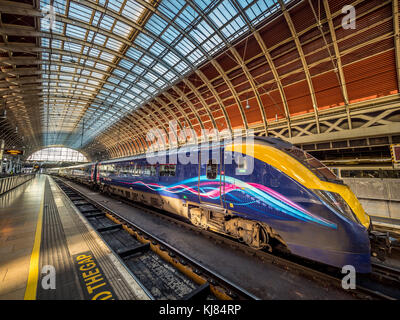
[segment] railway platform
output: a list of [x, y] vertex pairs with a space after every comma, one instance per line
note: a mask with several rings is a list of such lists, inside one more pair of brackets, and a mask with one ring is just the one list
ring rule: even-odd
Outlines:
[[53, 300], [87, 300], [91, 299], [140, 300], [149, 299], [147, 293], [142, 289], [116, 256], [102, 240], [96, 232], [79, 214], [71, 202], [56, 185], [52, 179], [44, 175], [37, 175], [35, 178], [12, 190], [0, 196], [0, 300]]

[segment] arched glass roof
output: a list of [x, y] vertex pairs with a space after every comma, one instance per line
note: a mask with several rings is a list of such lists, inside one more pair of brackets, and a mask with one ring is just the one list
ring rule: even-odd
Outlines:
[[50, 5], [52, 5], [56, 14], [53, 22], [47, 14], [41, 20], [41, 46], [43, 93], [43, 125], [47, 133], [44, 137], [44, 145], [63, 144], [76, 148], [83, 147], [106, 128], [151, 99], [167, 87], [181, 79], [221, 49], [227, 47], [231, 42], [267, 16], [280, 8], [276, 0], [227, 0], [219, 1], [197, 0], [193, 1], [173, 0], [150, 1], [140, 0], [104, 0], [92, 1], [40, 0], [41, 9], [51, 14]]
[[[24, 147], [27, 154], [44, 146], [61, 145], [84, 150], [93, 160], [143, 153], [154, 145], [162, 149], [176, 142], [183, 143], [194, 138], [200, 141], [209, 137], [203, 131], [217, 131], [220, 137], [226, 132], [237, 130], [245, 134], [250, 130], [259, 135], [275, 136], [297, 144], [324, 142], [338, 132], [337, 139], [348, 137], [364, 137], [369, 128], [372, 132], [393, 132], [398, 111], [400, 73], [399, 68], [400, 37], [397, 1], [360, 0], [352, 3], [356, 16], [352, 19], [341, 0], [29, 0], [0, 1], [1, 21], [0, 60], [0, 139], [4, 139], [6, 147]], [[147, 133], [156, 131], [160, 138], [157, 143], [149, 141]], [[380, 131], [372, 129], [378, 125], [391, 127]], [[356, 29], [348, 28], [347, 20], [356, 23]], [[170, 136], [170, 123], [178, 125]]]
[[57, 147], [50, 148], [45, 148], [41, 150], [35, 152], [26, 160], [31, 161], [53, 161], [57, 162], [61, 161], [76, 162], [88, 162], [87, 158], [81, 153], [75, 150], [69, 148]]

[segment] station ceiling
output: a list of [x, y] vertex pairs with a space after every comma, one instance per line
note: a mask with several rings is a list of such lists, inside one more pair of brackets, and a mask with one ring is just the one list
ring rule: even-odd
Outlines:
[[[46, 146], [65, 146], [80, 150], [91, 159], [118, 157], [144, 152], [153, 144], [145, 138], [148, 132], [157, 127], [164, 143], [169, 144], [169, 124], [176, 121], [181, 144], [190, 138], [185, 132], [191, 128], [199, 138], [203, 130], [233, 131], [239, 129], [243, 131], [252, 130], [260, 135], [276, 136], [301, 145], [324, 145], [331, 150], [335, 142], [349, 145], [354, 141], [365, 139], [367, 144], [373, 143], [369, 137], [377, 137], [379, 144], [400, 142], [400, 107], [399, 95], [400, 45], [398, 0], [305, 0], [301, 1], [265, 0], [31, 0], [0, 1], [0, 129], [8, 147], [25, 147], [27, 155]], [[352, 5], [356, 10], [355, 29], [344, 27], [343, 20], [350, 11], [343, 11], [344, 5]]]

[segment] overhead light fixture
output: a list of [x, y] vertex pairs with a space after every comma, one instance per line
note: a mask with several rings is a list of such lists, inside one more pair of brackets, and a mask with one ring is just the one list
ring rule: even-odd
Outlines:
[[246, 105], [246, 109], [250, 109], [251, 107], [249, 104], [249, 103], [247, 99]]

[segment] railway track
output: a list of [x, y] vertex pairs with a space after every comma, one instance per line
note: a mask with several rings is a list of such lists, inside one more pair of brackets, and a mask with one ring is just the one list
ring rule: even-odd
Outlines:
[[[296, 257], [284, 255], [278, 255], [267, 252], [254, 249], [232, 238], [206, 230], [200, 229], [180, 218], [164, 211], [140, 204], [132, 202], [117, 196], [113, 195], [110, 197], [151, 214], [156, 215], [162, 219], [166, 220], [190, 230], [203, 235], [217, 243], [223, 243], [230, 247], [262, 260], [264, 262], [273, 264], [296, 273], [325, 285], [328, 283], [334, 287], [342, 289], [342, 278], [344, 275], [330, 269], [325, 266]], [[400, 283], [397, 277], [400, 271], [380, 264], [374, 264], [372, 273], [368, 276], [362, 275], [357, 275], [357, 288], [350, 291], [355, 297], [363, 299], [373, 299], [396, 300], [400, 299]], [[123, 217], [114, 212], [112, 214], [119, 219], [126, 221]], [[100, 204], [96, 204], [102, 207], [111, 212], [111, 210]], [[76, 192], [81, 193], [75, 189]], [[396, 273], [395, 277], [393, 273]]]
[[155, 236], [150, 234], [138, 226], [122, 217], [108, 208], [90, 199], [60, 179], [55, 177], [55, 181], [63, 192], [71, 201], [125, 266], [134, 278], [151, 299], [158, 300], [168, 299], [173, 300], [259, 300], [257, 297], [224, 278], [200, 263], [192, 259]]
[[393, 283], [397, 283], [399, 287], [399, 292], [400, 290], [400, 269], [398, 269], [394, 267], [385, 265], [381, 263], [377, 263], [375, 262], [373, 263], [372, 264], [372, 268], [373, 272], [372, 273], [374, 277], [381, 280], [385, 280]]

